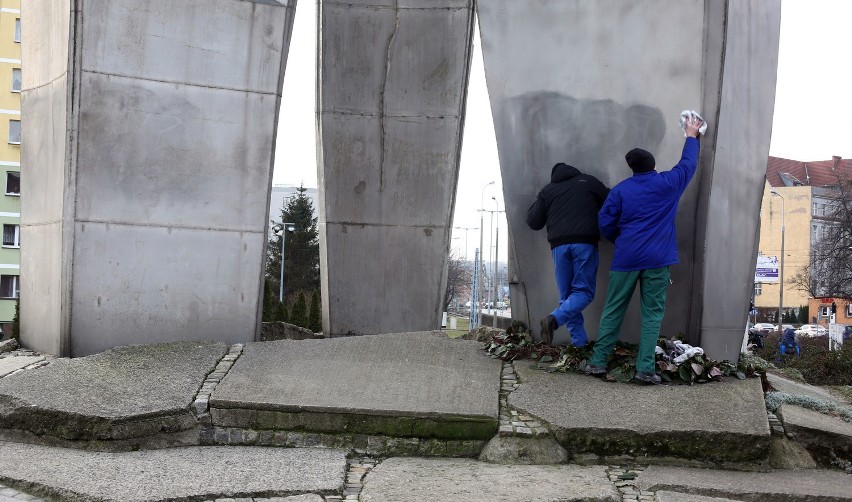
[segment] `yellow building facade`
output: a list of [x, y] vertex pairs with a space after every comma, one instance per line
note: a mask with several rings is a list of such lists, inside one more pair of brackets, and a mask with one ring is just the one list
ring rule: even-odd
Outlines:
[[0, 178], [4, 191], [0, 196], [0, 222], [3, 226], [3, 241], [0, 250], [0, 324], [6, 332], [8, 323], [12, 322], [19, 290], [18, 279], [20, 268], [20, 176], [21, 108], [20, 101], [21, 79], [21, 29], [20, 0], [0, 0], [0, 174]]
[[[810, 263], [812, 187], [806, 186], [778, 187], [774, 189], [780, 196], [771, 194], [772, 187], [766, 182], [761, 205], [761, 220], [758, 253], [768, 256], [777, 256], [780, 264], [781, 254], [781, 229], [784, 224], [784, 263], [783, 268], [784, 286], [783, 305], [786, 310], [809, 305], [809, 294], [792, 283], [792, 278]], [[779, 283], [755, 283], [754, 301], [756, 308], [779, 308]]]

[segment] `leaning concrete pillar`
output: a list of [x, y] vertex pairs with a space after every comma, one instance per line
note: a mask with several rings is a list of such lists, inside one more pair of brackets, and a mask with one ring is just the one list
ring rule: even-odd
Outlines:
[[[478, 0], [486, 72], [497, 137], [513, 257], [513, 316], [530, 322], [538, 333], [538, 321], [556, 307], [557, 294], [548, 244], [543, 232], [533, 233], [523, 219], [538, 190], [548, 181], [552, 165], [563, 161], [597, 176], [610, 187], [631, 175], [623, 155], [634, 146], [653, 151], [660, 169], [668, 169], [678, 161], [684, 138], [676, 120], [684, 108], [701, 110], [711, 125], [702, 142], [700, 170], [681, 201], [677, 218], [680, 265], [674, 266], [662, 334], [668, 337], [683, 333], [706, 348], [713, 357], [737, 360], [752, 283], [760, 198], [771, 130], [780, 19], [780, 1], [714, 0], [684, 2], [679, 0], [544, 0], [532, 6], [512, 0]], [[606, 293], [612, 246], [602, 241], [597, 296], [585, 313], [587, 331], [595, 338]], [[638, 300], [635, 296], [622, 329], [628, 340], [637, 342], [639, 329]]]
[[460, 149], [469, 66], [473, 13], [472, 0], [356, 0], [345, 2], [321, 2], [320, 81], [318, 111], [320, 138], [320, 237], [324, 332], [333, 334], [394, 332], [433, 329], [439, 324]]
[[295, 1], [194, 0], [30, 0], [23, 3], [24, 126], [22, 156], [22, 264], [21, 307], [22, 341], [31, 348], [60, 355], [85, 355], [117, 345], [210, 338], [232, 342], [254, 340], [258, 328], [274, 137]]

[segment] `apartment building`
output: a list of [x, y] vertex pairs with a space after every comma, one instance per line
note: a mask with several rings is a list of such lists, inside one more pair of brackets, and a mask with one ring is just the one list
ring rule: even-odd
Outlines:
[[[845, 301], [827, 296], [812, 297], [794, 282], [793, 278], [809, 265], [815, 250], [822, 240], [833, 238], [832, 226], [837, 224], [832, 217], [833, 208], [837, 203], [837, 185], [852, 180], [852, 159], [833, 158], [829, 160], [805, 162], [769, 156], [766, 173], [766, 181], [761, 208], [761, 223], [758, 253], [767, 256], [781, 257], [781, 226], [784, 225], [783, 308], [788, 310], [808, 305], [808, 322], [826, 325], [833, 301], [838, 306], [837, 323], [852, 324], [852, 306]], [[779, 282], [755, 282], [754, 301], [761, 321], [775, 322], [780, 301]]]
[[3, 228], [3, 241], [0, 250], [0, 325], [5, 331], [8, 324], [13, 320], [19, 289], [20, 255], [20, 166], [21, 120], [20, 92], [21, 88], [21, 35], [20, 0], [0, 0], [0, 174], [0, 180], [5, 190], [0, 196], [0, 222]]

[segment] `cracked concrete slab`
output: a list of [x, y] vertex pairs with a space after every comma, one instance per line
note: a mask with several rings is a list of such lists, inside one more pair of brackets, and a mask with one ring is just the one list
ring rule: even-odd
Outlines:
[[27, 492], [68, 501], [120, 500], [127, 501], [180, 500], [199, 500], [224, 497], [280, 496], [339, 493], [343, 489], [346, 464], [345, 452], [331, 449], [295, 449], [252, 447], [192, 447], [147, 451], [114, 453], [94, 452], [4, 442], [0, 441], [0, 477], [4, 483], [26, 487]]
[[361, 502], [401, 502], [427, 500], [434, 502], [490, 502], [498, 500], [507, 501], [548, 502], [559, 500], [594, 502], [621, 502], [621, 496], [613, 484], [608, 480], [604, 466], [585, 467], [574, 465], [498, 465], [462, 459], [391, 458], [379, 464], [366, 476], [360, 498]]
[[501, 362], [482, 355], [477, 342], [454, 340], [429, 332], [418, 332], [313, 340], [264, 342], [245, 345], [244, 353], [211, 395], [210, 407], [214, 425], [258, 429], [308, 430], [317, 432], [379, 434], [390, 436], [453, 439], [489, 439], [497, 432]]
[[624, 455], [627, 451], [632, 455], [679, 459], [679, 462], [705, 462], [714, 463], [763, 461], [768, 457], [770, 433], [759, 379], [738, 380], [731, 378], [722, 382], [688, 386], [642, 386], [607, 382], [575, 373], [550, 373], [530, 368], [530, 364], [516, 363], [515, 367], [521, 382], [520, 388], [511, 393], [508, 399], [509, 405], [546, 422], [558, 441], [572, 454], [589, 453], [604, 457]]
[[749, 472], [722, 470], [698, 469], [676, 467], [650, 466], [637, 477], [636, 486], [642, 490], [661, 491], [668, 491], [713, 497], [732, 498], [736, 500], [749, 501], [796, 502], [800, 501], [815, 502], [839, 502], [852, 500], [852, 477], [840, 471], [816, 470], [778, 470], [770, 472]]
[[14, 357], [8, 357], [0, 358], [0, 378], [4, 377], [20, 369], [26, 368], [28, 366], [45, 360], [45, 358], [41, 356], [16, 356]]
[[73, 359], [57, 359], [49, 365], [34, 371], [26, 371], [0, 379], [0, 428], [17, 430], [69, 440], [107, 440], [145, 437], [164, 432], [181, 431], [195, 427], [195, 419], [189, 407], [205, 377], [227, 350], [226, 344], [211, 342], [175, 342], [175, 343], [121, 347], [91, 356]]

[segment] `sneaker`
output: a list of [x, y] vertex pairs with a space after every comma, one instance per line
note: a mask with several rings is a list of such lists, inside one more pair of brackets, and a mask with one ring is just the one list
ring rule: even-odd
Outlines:
[[607, 374], [607, 371], [605, 367], [598, 366], [592, 365], [587, 365], [582, 371], [587, 375], [597, 377], [601, 377]]
[[633, 379], [636, 383], [640, 383], [648, 385], [660, 385], [662, 382], [661, 377], [655, 373], [637, 372]]
[[540, 321], [541, 329], [541, 337], [542, 341], [548, 345], [552, 344], [553, 333], [558, 327], [555, 317], [551, 315], [549, 315]]

